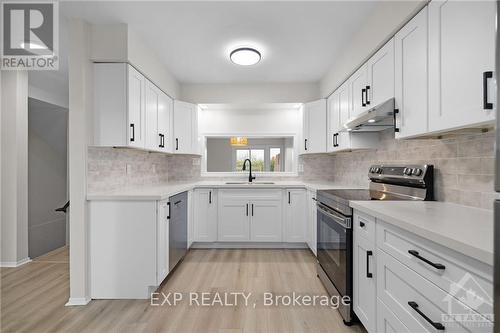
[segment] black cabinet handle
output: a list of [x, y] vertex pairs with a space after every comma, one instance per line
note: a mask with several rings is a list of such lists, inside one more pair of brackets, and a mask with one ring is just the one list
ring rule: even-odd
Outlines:
[[336, 147], [335, 142], [336, 134], [332, 134], [332, 143], [333, 147]]
[[251, 207], [251, 216], [254, 216], [254, 205], [252, 202]]
[[176, 148], [174, 149], [178, 150], [179, 148], [179, 140], [180, 139], [176, 138]]
[[400, 130], [397, 126], [396, 120], [397, 120], [396, 114], [397, 115], [399, 113], [399, 109], [394, 109], [393, 115], [394, 121], [394, 130], [395, 132], [399, 132]]
[[160, 140], [160, 142], [159, 147], [162, 148], [164, 147], [164, 136], [163, 134], [159, 134]]
[[338, 139], [339, 133], [336, 133], [335, 136], [335, 147], [338, 147], [339, 146], [338, 141]]
[[494, 78], [493, 77], [493, 72], [491, 71], [485, 71], [487, 72], [483, 72], [483, 109], [488, 110], [494, 109], [493, 108], [493, 103], [488, 102], [488, 79]]
[[248, 207], [248, 202], [246, 205], [246, 216], [248, 216], [248, 212], [249, 208]]
[[365, 91], [366, 95], [365, 99], [366, 101], [366, 105], [370, 105], [369, 94], [370, 86], [366, 86], [366, 90]]
[[288, 204], [291, 204], [291, 194], [289, 190], [288, 195]]
[[365, 107], [366, 105], [365, 100], [365, 96], [366, 90], [364, 87], [362, 90], [361, 98], [362, 102], [362, 106]]
[[363, 228], [365, 227], [365, 223], [360, 221], [359, 224], [360, 227]]
[[304, 142], [304, 149], [307, 150], [307, 139], [305, 139]]
[[176, 205], [177, 205], [181, 203], [183, 201], [181, 200], [177, 201], [173, 204]]
[[167, 220], [171, 219], [170, 218], [170, 202], [167, 202], [168, 212], [167, 216]]
[[132, 136], [130, 140], [132, 142], [136, 141], [135, 140], [135, 124], [131, 123], [130, 125], [132, 133]]
[[419, 252], [415, 250], [408, 250], [408, 253], [412, 255], [426, 263], [435, 268], [440, 270], [444, 270], [445, 268], [445, 266], [439, 263], [434, 263], [427, 259], [419, 255]]
[[209, 191], [209, 204], [213, 203], [212, 202], [212, 191]]
[[433, 321], [419, 309], [419, 307], [417, 303], [413, 301], [409, 301], [408, 304], [411, 308], [415, 311], [437, 330], [445, 330], [445, 329], [444, 325], [438, 322], [435, 322]]
[[366, 277], [368, 278], [372, 278], [373, 276], [374, 275], [370, 272], [369, 271], [369, 257], [373, 255], [373, 252], [369, 250], [370, 251], [366, 251]]

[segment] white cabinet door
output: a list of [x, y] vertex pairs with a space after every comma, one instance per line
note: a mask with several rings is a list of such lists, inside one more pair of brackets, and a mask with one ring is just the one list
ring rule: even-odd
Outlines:
[[[431, 132], [467, 127], [492, 122], [495, 118], [496, 103], [494, 94], [495, 86], [494, 78], [495, 60], [496, 1], [459, 1], [455, 0], [443, 1], [434, 0], [429, 5], [429, 98], [429, 126]], [[492, 73], [492, 77], [483, 79], [488, 72]]]
[[308, 114], [305, 105], [303, 105], [301, 109], [302, 115], [302, 140], [300, 144], [299, 145], [299, 153], [302, 154], [307, 153], [307, 143], [309, 135], [309, 123]]
[[158, 118], [160, 91], [155, 85], [148, 81], [146, 81], [145, 86], [145, 132], [144, 130], [145, 138], [145, 148], [149, 150], [160, 151], [163, 145], [163, 138], [159, 135], [158, 124]]
[[254, 199], [249, 203], [250, 205], [250, 240], [258, 242], [282, 242], [282, 202], [281, 198], [272, 200], [267, 198], [262, 200]]
[[158, 133], [158, 137], [161, 141], [161, 147], [159, 147], [159, 151], [164, 152], [172, 152], [172, 139], [173, 121], [172, 123], [173, 115], [173, 100], [167, 95], [161, 91], [159, 91], [158, 106], [158, 128], [157, 126]]
[[169, 272], [169, 243], [169, 221], [167, 217], [169, 216], [169, 211], [168, 200], [158, 202], [157, 215], [158, 218], [157, 225], [157, 285], [160, 285], [165, 278]]
[[402, 138], [411, 137], [428, 132], [428, 64], [427, 60], [428, 48], [428, 40], [427, 7], [425, 7], [395, 35], [395, 108], [399, 111], [396, 117], [396, 128], [400, 130], [396, 134], [396, 138]]
[[194, 193], [194, 241], [207, 242], [213, 242], [217, 240], [217, 193], [212, 189], [195, 189], [193, 195]]
[[308, 214], [309, 212], [308, 221], [309, 222], [308, 229], [309, 229], [308, 234], [308, 243], [309, 247], [314, 254], [317, 255], [317, 219], [316, 196], [316, 191], [308, 190], [307, 192], [308, 196], [307, 201], [308, 199]]
[[236, 197], [232, 197], [221, 192], [219, 199], [218, 228], [218, 241], [248, 241], [250, 238], [249, 222], [250, 220], [251, 208], [247, 198]]
[[336, 137], [341, 127], [340, 112], [340, 89], [337, 89], [327, 100], [327, 122], [328, 126], [327, 145], [327, 151], [331, 152], [335, 151], [337, 146], [336, 143]]
[[286, 216], [284, 226], [284, 240], [287, 242], [307, 242], [307, 219], [308, 221], [307, 212], [307, 197], [306, 190], [302, 189], [291, 189], [286, 191]]
[[353, 93], [350, 90], [351, 85], [348, 81], [338, 88], [339, 94], [339, 123], [338, 127], [339, 131], [336, 133], [335, 142], [335, 146], [334, 151], [345, 150], [350, 149], [351, 143], [350, 141], [351, 137], [351, 133], [340, 131], [345, 123], [350, 119], [351, 113], [352, 108], [350, 95]]
[[349, 85], [350, 95], [351, 113], [350, 116], [354, 118], [361, 113], [367, 110], [366, 97], [366, 88], [368, 84], [368, 68], [366, 63], [352, 75], [348, 81]]
[[354, 311], [368, 332], [376, 332], [376, 278], [375, 273], [376, 269], [375, 254], [375, 244], [355, 233], [354, 237], [353, 276], [353, 305]]
[[368, 80], [366, 104], [370, 107], [376, 106], [389, 99], [394, 97], [394, 40], [392, 39], [384, 45], [379, 51], [369, 59], [367, 64], [368, 68]]
[[128, 121], [129, 125], [128, 130], [128, 145], [132, 147], [144, 148], [145, 142], [144, 132], [145, 106], [145, 86], [146, 78], [136, 70], [132, 66], [128, 65], [128, 86], [127, 90], [128, 94]]
[[194, 135], [196, 135], [194, 128], [197, 109], [196, 105], [189, 103], [175, 100], [174, 103], [174, 132], [173, 145], [174, 147], [173, 152], [183, 154], [193, 154], [198, 153], [195, 149]]
[[327, 129], [326, 118], [327, 118], [326, 103], [326, 99], [321, 99], [316, 101], [304, 104], [305, 129], [304, 138], [304, 153], [319, 153], [326, 152], [326, 134]]

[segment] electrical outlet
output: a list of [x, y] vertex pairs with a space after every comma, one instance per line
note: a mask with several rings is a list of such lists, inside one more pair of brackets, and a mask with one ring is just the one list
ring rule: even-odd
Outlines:
[[198, 158], [193, 158], [192, 161], [192, 165], [195, 166], [199, 166], [200, 164], [200, 159]]

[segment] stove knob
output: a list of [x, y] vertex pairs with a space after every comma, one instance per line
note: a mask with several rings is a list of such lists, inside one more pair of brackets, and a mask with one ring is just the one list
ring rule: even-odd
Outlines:
[[382, 173], [382, 169], [378, 167], [377, 167], [375, 171], [376, 173], [381, 174]]
[[370, 167], [369, 171], [370, 173], [374, 173], [374, 168], [372, 167]]
[[408, 176], [410, 176], [412, 173], [412, 169], [410, 168], [405, 168], [404, 170], [404, 174]]
[[412, 174], [416, 176], [421, 176], [423, 172], [422, 169], [418, 168], [414, 168], [416, 169], [413, 169]]

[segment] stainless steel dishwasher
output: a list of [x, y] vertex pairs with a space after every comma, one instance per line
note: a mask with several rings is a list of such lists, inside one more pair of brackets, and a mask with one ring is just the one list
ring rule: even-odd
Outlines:
[[169, 198], [170, 211], [169, 236], [169, 271], [171, 271], [187, 253], [187, 204], [188, 196], [186, 191]]

